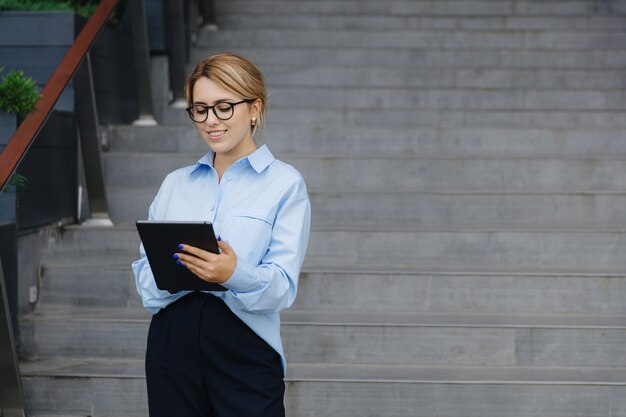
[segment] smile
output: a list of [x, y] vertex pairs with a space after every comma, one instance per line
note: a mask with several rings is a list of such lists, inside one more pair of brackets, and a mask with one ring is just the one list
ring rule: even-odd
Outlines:
[[208, 133], [209, 135], [212, 139], [216, 139], [224, 135], [226, 131], [227, 130], [220, 130], [218, 131], [209, 131]]

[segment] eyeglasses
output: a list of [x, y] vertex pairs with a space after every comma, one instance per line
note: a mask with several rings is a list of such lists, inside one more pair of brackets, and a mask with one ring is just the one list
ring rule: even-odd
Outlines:
[[209, 109], [212, 110], [213, 114], [220, 120], [229, 120], [234, 114], [234, 107], [239, 104], [244, 103], [250, 103], [255, 101], [257, 99], [247, 99], [234, 103], [226, 102], [221, 102], [211, 106], [196, 104], [186, 108], [186, 110], [193, 121], [197, 123], [203, 123], [208, 119]]

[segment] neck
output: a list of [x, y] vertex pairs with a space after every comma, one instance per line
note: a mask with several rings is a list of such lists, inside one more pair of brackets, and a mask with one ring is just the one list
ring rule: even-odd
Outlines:
[[238, 160], [247, 156], [255, 152], [257, 148], [253, 141], [251, 145], [237, 152], [220, 153], [216, 153], [214, 157], [213, 165], [218, 174], [219, 179], [221, 180], [223, 173]]

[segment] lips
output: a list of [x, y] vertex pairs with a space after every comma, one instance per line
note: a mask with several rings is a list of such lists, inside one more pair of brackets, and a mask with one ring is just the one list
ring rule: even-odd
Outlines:
[[226, 132], [226, 130], [213, 130], [208, 132], [209, 138], [213, 140], [217, 140], [221, 138]]

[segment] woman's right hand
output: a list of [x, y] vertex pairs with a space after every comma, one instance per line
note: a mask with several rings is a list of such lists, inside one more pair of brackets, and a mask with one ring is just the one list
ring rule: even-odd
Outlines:
[[182, 244], [178, 247], [183, 252], [177, 252], [174, 256], [182, 267], [185, 267], [201, 279], [213, 283], [222, 284], [230, 278], [236, 269], [237, 263], [237, 256], [231, 246], [224, 240], [218, 239], [218, 243], [221, 253], [217, 254], [189, 245]]

